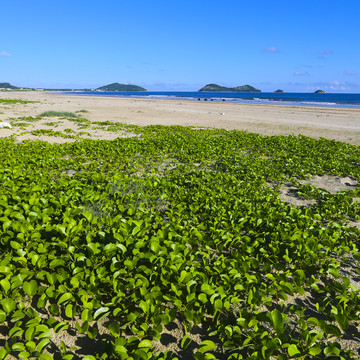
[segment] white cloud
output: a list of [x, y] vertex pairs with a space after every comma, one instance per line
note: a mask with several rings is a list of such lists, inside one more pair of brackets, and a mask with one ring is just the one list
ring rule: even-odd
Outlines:
[[308, 72], [302, 73], [304, 72], [294, 72], [293, 75], [296, 76], [306, 76], [310, 74]]
[[279, 52], [278, 48], [274, 46], [272, 46], [265, 48], [264, 51], [272, 53], [279, 53]]
[[0, 52], [0, 56], [5, 56], [6, 57], [13, 56], [11, 54], [5, 51], [1, 51], [3, 52]]
[[323, 50], [325, 51], [320, 51], [319, 54], [322, 55], [332, 55], [333, 53], [333, 51], [331, 50]]

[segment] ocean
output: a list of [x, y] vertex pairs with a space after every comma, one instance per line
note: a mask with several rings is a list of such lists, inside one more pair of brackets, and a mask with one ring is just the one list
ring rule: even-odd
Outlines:
[[123, 97], [154, 99], [165, 99], [178, 100], [228, 102], [256, 104], [288, 105], [305, 106], [320, 106], [329, 107], [352, 108], [360, 109], [360, 94], [348, 93], [350, 94], [340, 93], [268, 93], [264, 92], [260, 93], [219, 92], [193, 92], [159, 91], [137, 92], [103, 92], [89, 91], [85, 92], [77, 91], [72, 92], [66, 92], [66, 94], [77, 95]]

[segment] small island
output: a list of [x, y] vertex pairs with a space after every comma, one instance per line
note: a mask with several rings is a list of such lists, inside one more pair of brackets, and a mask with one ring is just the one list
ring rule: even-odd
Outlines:
[[313, 93], [320, 93], [322, 94], [327, 93], [325, 91], [321, 90], [317, 90]]
[[127, 84], [114, 83], [106, 85], [105, 85], [96, 89], [96, 91], [148, 91], [144, 88], [136, 85]]
[[277, 89], [279, 90], [274, 91], [274, 93], [283, 93], [285, 92], [281, 89]]
[[202, 92], [261, 92], [261, 90], [255, 88], [255, 87], [248, 85], [239, 86], [233, 87], [227, 87], [221, 86], [217, 84], [209, 84], [197, 91]]

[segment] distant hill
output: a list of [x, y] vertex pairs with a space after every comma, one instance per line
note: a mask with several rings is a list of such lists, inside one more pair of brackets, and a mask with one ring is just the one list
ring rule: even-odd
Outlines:
[[281, 89], [277, 89], [279, 90], [274, 91], [274, 93], [283, 93], [285, 92]]
[[5, 83], [0, 83], [0, 89], [14, 89], [12, 90], [20, 89], [18, 87], [14, 86], [7, 82], [3, 82]]
[[327, 93], [325, 91], [318, 89], [320, 90], [317, 90], [313, 93]]
[[113, 83], [108, 85], [106, 85], [98, 88], [95, 90], [108, 91], [147, 91], [147, 90], [139, 86], [135, 85], [123, 84], [117, 83]]
[[209, 84], [197, 91], [202, 92], [261, 92], [261, 90], [255, 88], [255, 87], [248, 85], [239, 86], [233, 87], [227, 87], [221, 86], [217, 84]]

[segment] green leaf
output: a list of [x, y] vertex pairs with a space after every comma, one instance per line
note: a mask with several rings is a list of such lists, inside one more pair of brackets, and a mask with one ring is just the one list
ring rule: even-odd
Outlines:
[[18, 356], [20, 359], [24, 359], [25, 360], [29, 358], [30, 354], [28, 351], [23, 351], [19, 353]]
[[345, 315], [341, 314], [336, 314], [334, 315], [335, 319], [339, 325], [342, 330], [345, 330], [349, 327], [349, 323], [348, 319]]
[[71, 299], [73, 300], [74, 299], [72, 294], [70, 293], [65, 293], [58, 299], [58, 303], [59, 305]]
[[157, 255], [158, 255], [160, 248], [159, 242], [155, 241], [152, 241], [150, 245], [150, 247], [151, 251], [152, 251]]
[[308, 325], [320, 326], [320, 323], [318, 319], [314, 317], [309, 317], [311, 318], [308, 318], [306, 322], [307, 322]]
[[69, 328], [69, 324], [67, 322], [63, 321], [60, 322], [53, 328], [55, 333], [59, 333], [60, 331], [67, 330]]
[[49, 308], [50, 312], [54, 315], [59, 315], [60, 312], [59, 307], [57, 304], [51, 304]]
[[120, 359], [123, 360], [127, 359], [130, 357], [127, 355], [127, 351], [126, 348], [122, 345], [116, 345], [114, 351], [116, 354], [116, 355], [120, 356]]
[[223, 305], [223, 303], [221, 299], [216, 299], [214, 303], [214, 307], [215, 311], [222, 309]]
[[36, 326], [36, 333], [41, 333], [38, 336], [39, 339], [43, 338], [47, 338], [51, 337], [51, 334], [48, 327], [45, 325], [41, 324]]
[[8, 354], [7, 350], [5, 348], [1, 348], [3, 349], [0, 349], [0, 360], [4, 360], [5, 358]]
[[49, 267], [51, 269], [53, 269], [57, 267], [62, 266], [66, 263], [65, 262], [63, 259], [59, 258], [57, 259], [55, 259], [50, 262]]
[[144, 339], [146, 340], [142, 340], [138, 345], [138, 348], [151, 348], [152, 346], [152, 344], [150, 340]]
[[324, 350], [324, 354], [327, 356], [335, 355], [339, 355], [340, 354], [340, 350], [336, 345], [335, 343], [330, 343]]
[[201, 287], [201, 291], [207, 295], [209, 296], [213, 294], [216, 291], [207, 283], [203, 283]]
[[10, 268], [9, 267], [4, 265], [0, 265], [0, 273], [7, 275], [8, 275], [12, 273]]
[[50, 343], [50, 339], [46, 338], [44, 339], [42, 339], [38, 344], [36, 349], [41, 353], [49, 344]]
[[200, 293], [198, 297], [198, 298], [202, 303], [206, 303], [207, 301], [207, 297], [205, 293]]
[[[21, 342], [16, 342], [18, 343], [14, 343], [11, 347], [12, 350], [19, 351], [25, 350], [25, 344]], [[9, 336], [11, 337], [10, 333]]]
[[282, 335], [284, 331], [284, 321], [283, 316], [281, 312], [275, 309], [266, 315], [270, 318], [273, 327], [278, 335]]
[[31, 297], [35, 295], [37, 291], [38, 285], [36, 280], [31, 280], [30, 282], [26, 281], [23, 283], [23, 287], [24, 291], [27, 295]]
[[143, 350], [141, 349], [137, 349], [136, 351], [135, 349], [134, 356], [135, 354], [135, 359], [138, 358], [136, 359], [147, 360], [148, 358], [147, 353]]
[[0, 324], [1, 324], [5, 321], [7, 317], [7, 313], [5, 311], [1, 310], [0, 311]]
[[204, 353], [208, 351], [211, 351], [216, 349], [216, 345], [213, 341], [207, 340], [205, 340], [199, 344], [199, 349], [197, 350], [201, 353]]
[[180, 275], [179, 282], [179, 283], [183, 283], [185, 284], [192, 278], [192, 274], [187, 272], [184, 270], [182, 270]]
[[149, 303], [145, 301], [141, 301], [139, 304], [139, 306], [143, 311], [144, 313], [148, 313], [149, 311]]
[[1, 304], [2, 306], [4, 311], [8, 314], [12, 311], [16, 309], [16, 304], [14, 300], [10, 298], [9, 298], [1, 300]]
[[70, 303], [66, 305], [65, 310], [65, 314], [68, 318], [72, 318], [74, 316], [73, 311], [74, 307], [73, 304]]
[[117, 336], [115, 337], [119, 336], [120, 332], [120, 325], [118, 321], [115, 321], [111, 322], [108, 328], [110, 332], [112, 335], [113, 336]]
[[61, 360], [73, 360], [75, 355], [71, 354], [67, 354], [67, 355], [62, 356]]
[[336, 326], [331, 324], [327, 324], [322, 322], [321, 324], [321, 328], [327, 335], [331, 334], [337, 337], [341, 337], [342, 334], [341, 333], [340, 329]]
[[309, 349], [309, 354], [313, 356], [319, 355], [321, 352], [322, 351], [320, 346], [318, 345], [314, 346]]
[[34, 338], [35, 330], [36, 329], [35, 326], [32, 326], [28, 328], [25, 333], [25, 338], [27, 341], [31, 341]]
[[8, 279], [6, 277], [4, 280], [3, 278], [0, 282], [1, 287], [2, 287], [6, 294], [10, 289], [11, 287], [11, 285]]
[[288, 348], [288, 350], [287, 348], [289, 356], [294, 356], [300, 354], [301, 354], [296, 345], [295, 344], [291, 344]]
[[91, 309], [84, 309], [81, 314], [81, 319], [85, 322], [91, 321], [93, 320], [92, 318], [92, 314], [90, 310]]
[[340, 276], [337, 269], [331, 267], [331, 268], [328, 269], [328, 271], [332, 276], [333, 274], [334, 278], [338, 279]]
[[192, 341], [187, 334], [183, 337], [183, 338], [181, 342], [181, 347], [182, 349], [186, 349]]
[[94, 314], [94, 318], [95, 320], [99, 320], [101, 317], [106, 315], [106, 313], [108, 313], [110, 309], [107, 307], [102, 307], [98, 309], [97, 309]]
[[39, 356], [39, 360], [54, 360], [54, 358], [49, 354], [44, 353]]
[[10, 336], [8, 337], [11, 337], [22, 336], [22, 335], [24, 331], [21, 327], [16, 326], [11, 328], [8, 335]]

